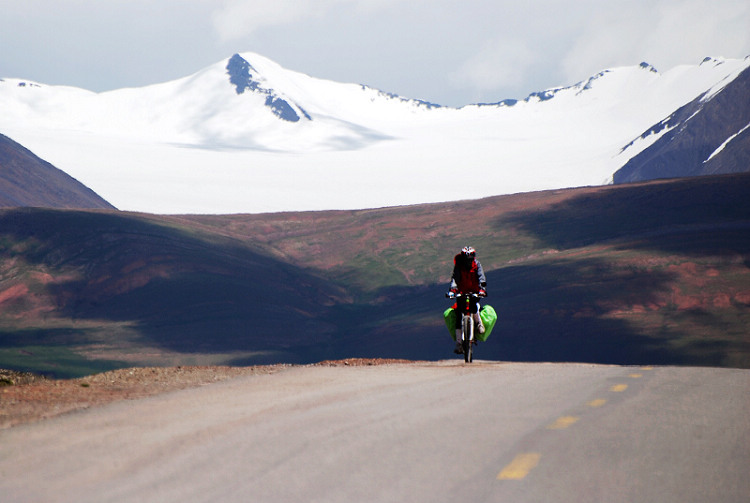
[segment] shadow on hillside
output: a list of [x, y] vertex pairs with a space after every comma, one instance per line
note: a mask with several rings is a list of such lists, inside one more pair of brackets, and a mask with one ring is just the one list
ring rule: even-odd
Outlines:
[[667, 289], [673, 276], [666, 273], [650, 273], [620, 269], [597, 259], [582, 260], [508, 267], [488, 274], [488, 280], [499, 286], [493, 291], [498, 299], [499, 331], [492, 335], [497, 337], [499, 354], [502, 359], [525, 361], [560, 361], [631, 365], [636, 364], [672, 364], [687, 363], [688, 356], [668, 350], [664, 341], [638, 333], [628, 321], [611, 316], [612, 311], [637, 304], [646, 304], [655, 300], [659, 293]]
[[[343, 290], [321, 275], [286, 264], [253, 248], [252, 244], [205, 232], [170, 221], [121, 213], [38, 210], [0, 211], [0, 258], [24, 281], [51, 275], [56, 281], [28, 285], [35, 296], [50, 295], [60, 318], [101, 324], [96, 337], [123, 321], [139, 336], [125, 342], [137, 349], [155, 347], [186, 354], [257, 353], [234, 361], [237, 365], [284, 362], [307, 363], [336, 358], [369, 357], [433, 360], [456, 357], [441, 315], [450, 304], [443, 296], [448, 285], [404, 286], [383, 289], [370, 303], [351, 303]], [[638, 327], [614, 314], [619, 309], [648, 304], [669, 289], [674, 277], [667, 271], [651, 271], [609, 263], [603, 258], [570, 258], [510, 266], [488, 272], [490, 298], [486, 301], [498, 311], [499, 322], [489, 340], [477, 349], [478, 359], [514, 361], [563, 361], [617, 364], [721, 364], [721, 355], [732, 350], [720, 341], [703, 341], [675, 347], [669, 327]], [[726, 246], [720, 233], [711, 239], [663, 240], [662, 225], [672, 225], [679, 212], [666, 211], [670, 219], [638, 226], [611, 208], [634, 203], [639, 192], [628, 188], [617, 204], [598, 199], [601, 194], [575, 198], [550, 211], [513, 216], [514, 222], [554, 247], [565, 248], [655, 229], [654, 239], [638, 241], [653, 249], [675, 246], [686, 253], [703, 254]], [[6, 330], [0, 340], [0, 349], [30, 344], [84, 347], [103, 343], [84, 331], [66, 332], [37, 330], [33, 341], [23, 340]], [[578, 227], [596, 215], [600, 219], [585, 232]], [[706, 350], [695, 353], [695, 344], [707, 344]], [[621, 221], [628, 225], [624, 230], [616, 230]], [[748, 242], [737, 239], [743, 251]]]
[[[586, 362], [604, 364], [692, 364], [719, 365], [726, 349], [719, 341], [696, 357], [693, 346], [675, 350], [670, 343], [671, 334], [663, 332], [659, 326], [647, 335], [638, 331], [627, 321], [611, 315], [622, 306], [648, 303], [667, 287], [674, 277], [664, 272], [650, 273], [619, 269], [601, 260], [587, 259], [508, 267], [487, 273], [490, 295], [485, 301], [498, 312], [498, 322], [488, 341], [479, 345], [475, 354], [478, 359], [513, 361]], [[340, 347], [329, 349], [333, 356], [383, 357], [432, 360], [458, 357], [452, 353], [453, 343], [441, 315], [450, 304], [444, 297], [446, 285], [434, 285], [429, 287], [393, 288], [389, 290], [389, 300], [381, 304], [366, 306], [350, 306], [333, 311], [332, 318], [352, 320], [349, 325], [359, 329], [339, 334]]]
[[732, 252], [746, 253], [750, 252], [750, 174], [700, 177], [641, 185], [631, 185], [603, 188], [572, 197], [543, 210], [524, 212], [503, 217], [494, 224], [500, 228], [517, 227], [539, 239], [544, 246], [560, 250], [576, 248], [606, 241], [625, 239], [638, 242], [633, 246], [645, 249], [661, 250], [689, 255], [702, 255]]
[[[506, 267], [488, 274], [494, 300], [509, 332], [496, 334], [502, 341], [498, 348], [500, 358], [516, 360], [587, 361], [601, 363], [636, 363], [722, 365], [729, 361], [747, 361], [747, 349], [738, 336], [723, 338], [721, 327], [710, 325], [711, 314], [704, 310], [665, 306], [663, 299], [678, 278], [666, 268], [628, 267], [627, 260], [607, 261], [607, 251], [600, 251], [595, 258], [579, 258], [569, 253], [565, 259], [550, 259], [532, 264]], [[543, 247], [565, 250], [605, 243], [618, 251], [634, 250], [674, 255], [678, 263], [684, 257], [730, 257], [733, 261], [740, 257], [750, 266], [750, 174], [687, 179], [650, 184], [593, 189], [550, 207], [509, 215], [494, 223], [500, 228], [509, 226], [536, 237]], [[682, 330], [689, 326], [703, 325], [702, 335], [688, 335]], [[725, 311], [730, 318], [741, 310], [741, 306], [729, 306]], [[658, 312], [652, 312], [660, 293], [663, 297]], [[729, 358], [730, 353], [744, 355]]]
[[[150, 346], [183, 353], [258, 353], [255, 363], [304, 360], [306, 348], [329, 336], [332, 331], [329, 321], [321, 318], [319, 314], [342, 295], [341, 290], [324, 279], [260, 253], [246, 243], [152, 218], [115, 212], [89, 212], [25, 209], [0, 212], [0, 259], [29, 269], [18, 277], [26, 278], [49, 276], [53, 281], [30, 284], [31, 289], [51, 298], [50, 305], [56, 306], [55, 316], [90, 326], [100, 324], [97, 334], [105, 333], [110, 325], [125, 322], [141, 337], [126, 342], [135, 350]], [[62, 332], [42, 329], [36, 332], [33, 344], [77, 345], [102, 344], [101, 340], [84, 340], [86, 331]], [[21, 344], [19, 338], [8, 335], [0, 345], [7, 347]], [[22, 316], [38, 316], [27, 310]]]

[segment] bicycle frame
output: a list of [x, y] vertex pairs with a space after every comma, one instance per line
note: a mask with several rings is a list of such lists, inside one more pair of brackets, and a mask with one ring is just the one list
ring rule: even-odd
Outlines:
[[465, 362], [470, 363], [473, 359], [473, 347], [476, 343], [474, 333], [475, 327], [474, 318], [474, 314], [478, 312], [479, 308], [478, 300], [482, 297], [477, 294], [457, 294], [450, 292], [445, 297], [456, 299], [456, 312], [461, 314], [461, 341], [464, 353]]

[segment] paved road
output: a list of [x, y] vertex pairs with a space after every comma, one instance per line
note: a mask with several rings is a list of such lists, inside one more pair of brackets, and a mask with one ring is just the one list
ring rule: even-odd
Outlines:
[[255, 376], [141, 400], [127, 401], [0, 432], [0, 499], [4, 502], [391, 502], [495, 501], [502, 502], [747, 502], [750, 492], [750, 370], [542, 364], [440, 362], [427, 364], [368, 367], [297, 367], [277, 374]]

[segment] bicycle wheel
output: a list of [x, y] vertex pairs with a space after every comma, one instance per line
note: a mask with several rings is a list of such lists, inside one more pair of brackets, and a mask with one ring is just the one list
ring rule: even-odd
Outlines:
[[470, 363], [473, 359], [473, 354], [472, 356], [473, 348], [471, 342], [471, 335], [473, 327], [473, 321], [471, 316], [463, 316], [462, 321], [462, 345], [465, 359], [465, 363]]

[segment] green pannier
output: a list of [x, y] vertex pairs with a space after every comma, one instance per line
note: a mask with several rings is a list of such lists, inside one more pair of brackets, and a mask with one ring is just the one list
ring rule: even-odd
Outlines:
[[486, 305], [481, 307], [480, 312], [480, 317], [485, 328], [485, 334], [477, 334], [478, 338], [483, 342], [486, 341], [493, 329], [497, 321], [497, 315], [493, 307], [488, 305]]
[[448, 308], [444, 313], [445, 322], [451, 336], [455, 340], [456, 339], [455, 332], [458, 321], [457, 320], [457, 316], [454, 308]]
[[[485, 328], [485, 333], [483, 334], [476, 333], [475, 335], [479, 341], [485, 342], [495, 326], [497, 319], [497, 315], [494, 309], [488, 305], [483, 305], [480, 310], [480, 317]], [[455, 340], [455, 331], [457, 328], [459, 322], [457, 312], [452, 308], [448, 308], [444, 313], [444, 317], [446, 325], [450, 333], [451, 337]]]

